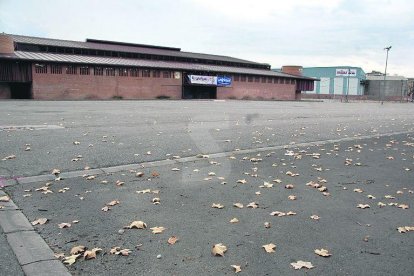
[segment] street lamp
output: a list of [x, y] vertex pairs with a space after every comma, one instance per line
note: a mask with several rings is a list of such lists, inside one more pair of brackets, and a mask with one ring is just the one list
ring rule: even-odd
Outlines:
[[[384, 50], [387, 50], [386, 59], [385, 69], [384, 80], [384, 91], [383, 93], [385, 97], [386, 92], [386, 80], [387, 68], [388, 56], [389, 50], [393, 47], [391, 46], [387, 46], [389, 47], [385, 47]], [[383, 104], [383, 99], [384, 97], [382, 97], [382, 101], [381, 104]]]

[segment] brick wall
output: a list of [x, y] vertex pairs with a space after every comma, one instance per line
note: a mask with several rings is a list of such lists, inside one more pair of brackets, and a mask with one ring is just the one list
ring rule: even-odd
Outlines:
[[296, 95], [295, 91], [296, 87], [296, 84], [265, 83], [259, 82], [247, 82], [233, 81], [232, 86], [230, 87], [217, 87], [217, 99], [227, 99], [231, 98], [242, 99], [258, 99], [291, 100], [296, 100]]
[[172, 99], [177, 99], [181, 98], [182, 92], [181, 79], [167, 78], [140, 77], [122, 76], [114, 75], [116, 76], [97, 76], [93, 75], [93, 70], [90, 71], [91, 75], [79, 75], [79, 67], [78, 74], [74, 75], [67, 74], [63, 70], [62, 74], [51, 74], [49, 69], [47, 74], [36, 73], [33, 67], [33, 98], [45, 100], [66, 99], [71, 100], [94, 99], [111, 99], [115, 97], [121, 97], [124, 99], [153, 99], [159, 96], [168, 96]]
[[10, 99], [11, 97], [11, 93], [9, 85], [6, 83], [0, 83], [0, 99]]

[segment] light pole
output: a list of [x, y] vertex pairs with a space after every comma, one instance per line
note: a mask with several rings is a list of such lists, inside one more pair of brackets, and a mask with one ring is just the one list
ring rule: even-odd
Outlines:
[[[393, 47], [391, 46], [387, 46], [389, 47], [385, 47], [384, 50], [387, 50], [386, 59], [385, 69], [384, 80], [384, 91], [383, 93], [385, 97], [386, 91], [386, 82], [387, 68], [388, 56], [389, 50]], [[384, 97], [382, 97], [381, 105], [382, 104], [383, 104]]]

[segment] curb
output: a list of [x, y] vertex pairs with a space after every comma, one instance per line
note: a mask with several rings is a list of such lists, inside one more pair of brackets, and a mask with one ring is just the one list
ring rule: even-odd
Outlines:
[[[36, 232], [31, 224], [22, 212], [17, 207], [12, 200], [4, 203], [5, 208], [0, 213], [0, 227], [2, 228], [8, 242], [25, 274], [29, 276], [54, 275], [71, 275], [63, 264], [54, 257], [54, 253], [38, 233]], [[0, 196], [4, 196], [8, 195], [4, 191], [0, 190]]]

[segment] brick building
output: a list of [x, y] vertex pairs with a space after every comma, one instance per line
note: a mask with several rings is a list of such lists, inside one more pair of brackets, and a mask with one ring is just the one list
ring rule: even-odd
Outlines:
[[89, 39], [83, 42], [4, 34], [0, 35], [0, 99], [38, 99], [45, 100], [108, 99], [118, 98], [129, 99], [151, 99], [160, 98], [183, 99], [263, 99], [294, 100], [300, 98], [301, 91], [313, 90], [313, 79], [297, 75], [271, 71], [270, 65], [224, 56], [185, 52], [177, 48]]

